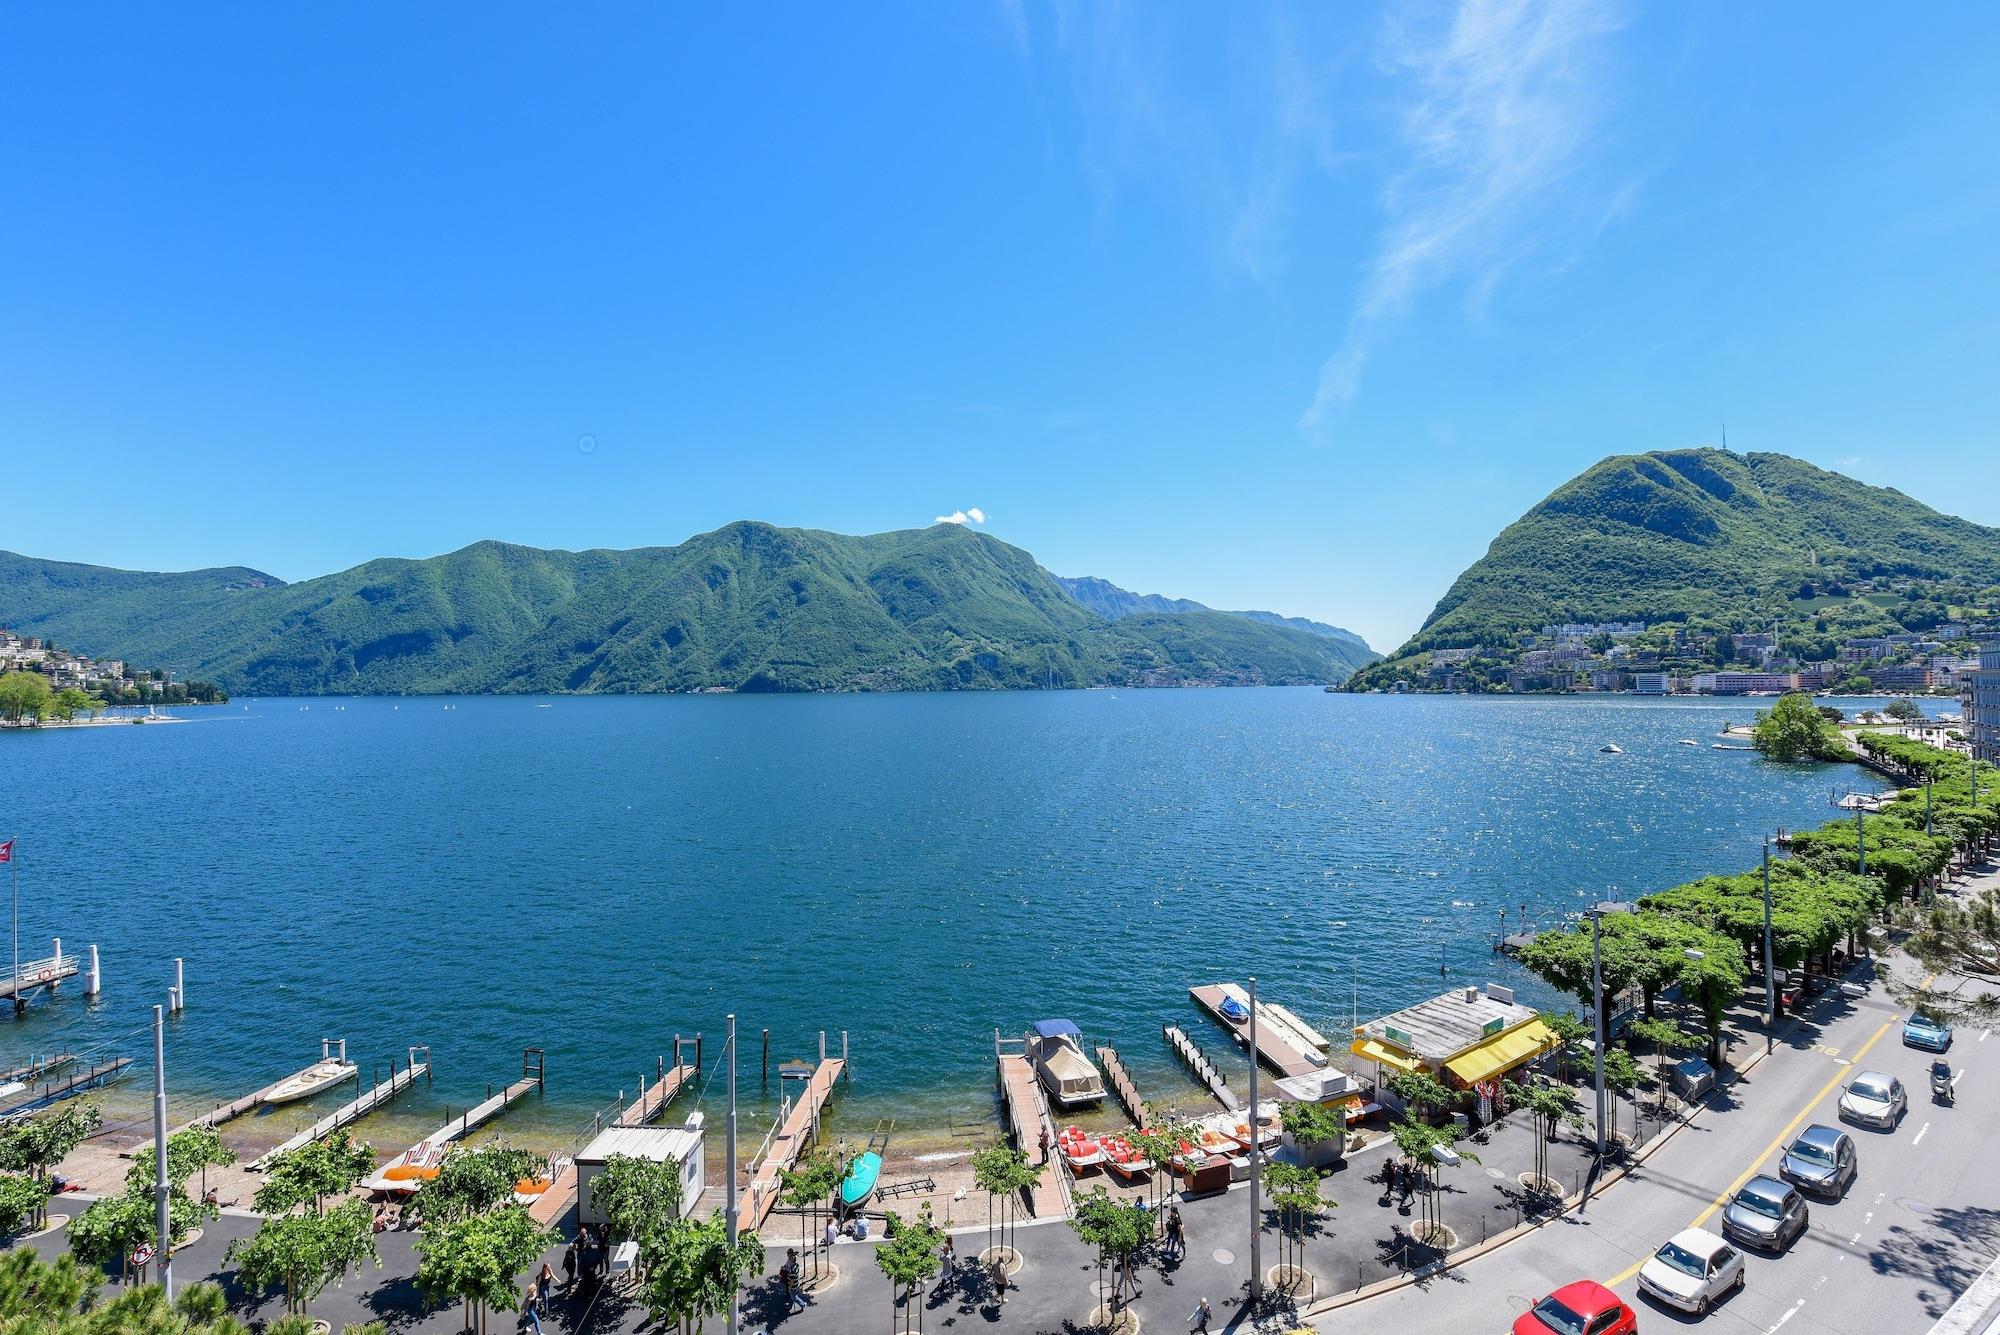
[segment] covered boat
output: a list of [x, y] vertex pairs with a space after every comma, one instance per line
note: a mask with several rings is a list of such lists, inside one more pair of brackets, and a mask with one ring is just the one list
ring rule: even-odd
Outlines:
[[855, 1157], [851, 1162], [840, 1189], [842, 1213], [853, 1213], [860, 1210], [874, 1194], [878, 1186], [882, 1165], [881, 1155], [871, 1149]]
[[262, 1103], [276, 1105], [307, 1099], [357, 1076], [359, 1067], [347, 1060], [344, 1040], [323, 1040], [322, 1059], [264, 1089], [260, 1097]]
[[1078, 1028], [1068, 1019], [1047, 1019], [1035, 1023], [1025, 1035], [1026, 1052], [1040, 1080], [1057, 1106], [1064, 1109], [1103, 1100], [1106, 1091], [1102, 1078], [1085, 1053]]

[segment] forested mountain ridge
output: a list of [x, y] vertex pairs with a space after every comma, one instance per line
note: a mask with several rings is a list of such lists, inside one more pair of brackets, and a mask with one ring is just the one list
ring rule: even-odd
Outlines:
[[858, 537], [744, 521], [669, 547], [567, 553], [486, 541], [431, 559], [388, 558], [290, 585], [244, 569], [153, 575], [0, 555], [0, 623], [91, 652], [120, 654], [216, 681], [236, 693], [629, 692], [713, 689], [756, 691], [926, 689], [1103, 685], [1288, 684], [1341, 681], [1366, 656], [1321, 635], [1205, 610], [1105, 619], [1082, 604], [1025, 551], [954, 524]]
[[1943, 622], [1961, 602], [2000, 581], [2000, 532], [1932, 509], [1891, 488], [1875, 487], [1781, 454], [1695, 449], [1608, 457], [1559, 487], [1497, 536], [1485, 554], [1458, 577], [1414, 636], [1387, 659], [1349, 683], [1357, 690], [1403, 678], [1432, 651], [1477, 649], [1495, 664], [1504, 666], [1523, 637], [1551, 624], [1643, 621], [1698, 626], [1713, 632], [1776, 631], [1801, 660], [1820, 656], [1842, 637], [1911, 629], [1902, 611], [1888, 606], [1887, 586], [1904, 602], [1913, 593], [1928, 606], [1909, 610], [1917, 621]]

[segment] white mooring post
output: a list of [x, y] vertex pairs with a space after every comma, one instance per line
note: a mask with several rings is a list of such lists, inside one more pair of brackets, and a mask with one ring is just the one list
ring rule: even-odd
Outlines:
[[60, 937], [54, 937], [53, 942], [53, 948], [52, 953], [54, 962], [53, 967], [57, 974], [50, 985], [51, 993], [58, 992], [61, 980], [62, 943]]
[[94, 998], [100, 994], [101, 989], [99, 947], [93, 942], [88, 948], [88, 970], [85, 996]]
[[819, 1043], [819, 1061], [823, 1064], [826, 1060], [827, 1046], [826, 1035], [826, 1031], [821, 1030], [818, 1037]]
[[177, 1012], [185, 1008], [184, 962], [180, 956], [174, 959], [174, 983], [171, 991], [172, 1009]]

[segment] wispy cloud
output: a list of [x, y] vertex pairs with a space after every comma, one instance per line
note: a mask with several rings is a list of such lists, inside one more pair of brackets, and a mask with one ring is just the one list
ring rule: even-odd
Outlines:
[[986, 521], [986, 513], [980, 508], [975, 506], [959, 510], [955, 510], [950, 514], [937, 516], [933, 522], [939, 524], [968, 525], [984, 525]]
[[1372, 351], [1385, 328], [1424, 294], [1453, 282], [1464, 282], [1467, 311], [1481, 314], [1508, 270], [1555, 238], [1591, 237], [1629, 204], [1630, 182], [1600, 190], [1583, 178], [1607, 109], [1607, 38], [1623, 24], [1619, 13], [1591, 0], [1460, 0], [1443, 25], [1391, 24], [1383, 54], [1390, 74], [1410, 84], [1411, 98], [1399, 126], [1400, 146], [1411, 162], [1390, 179], [1382, 201], [1387, 217], [1339, 346], [1322, 366], [1314, 399], [1299, 419], [1302, 428], [1316, 429], [1353, 402]]

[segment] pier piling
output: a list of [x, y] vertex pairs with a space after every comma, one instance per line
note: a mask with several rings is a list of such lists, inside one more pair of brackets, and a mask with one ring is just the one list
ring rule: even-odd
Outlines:
[[[53, 943], [52, 956], [60, 962], [63, 954], [61, 937], [53, 937]], [[49, 984], [49, 991], [53, 994], [59, 991], [61, 978], [59, 976]]]
[[174, 960], [174, 982], [170, 992], [170, 1009], [177, 1013], [185, 1008], [184, 960], [177, 956]]
[[768, 1087], [769, 1067], [769, 1029], [765, 1027], [762, 1031], [762, 1066], [761, 1083]]
[[93, 942], [88, 948], [88, 970], [85, 994], [87, 998], [97, 997], [100, 993], [100, 967], [98, 946]]

